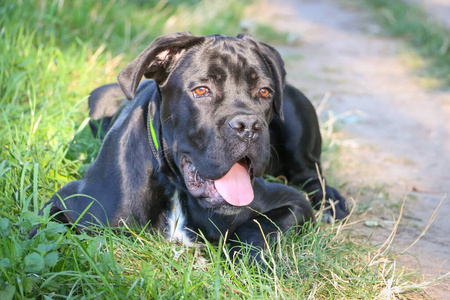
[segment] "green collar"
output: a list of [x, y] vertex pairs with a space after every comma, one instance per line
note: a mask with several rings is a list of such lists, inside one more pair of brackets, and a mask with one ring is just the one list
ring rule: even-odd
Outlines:
[[154, 126], [152, 118], [156, 119], [157, 122], [158, 115], [155, 103], [150, 101], [147, 115], [148, 121], [147, 119], [148, 126], [147, 131], [149, 144], [150, 144], [152, 152], [158, 163], [161, 167], [161, 159], [168, 165], [171, 170], [173, 174], [176, 174], [176, 170], [171, 160], [167, 156], [166, 159], [164, 153], [160, 153], [160, 151], [163, 152], [167, 151], [167, 146], [164, 142], [164, 140], [161, 136], [161, 129], [158, 123]]
[[158, 155], [159, 149], [159, 145], [157, 135], [154, 127], [153, 124], [152, 116], [157, 115], [155, 114], [154, 113], [154, 106], [152, 106], [152, 102], [151, 104], [150, 102], [147, 114], [148, 121], [147, 119], [148, 126], [147, 128], [148, 140], [153, 154], [158, 161], [159, 163], [159, 160], [160, 156]]
[[150, 132], [153, 142], [154, 146], [155, 146], [157, 152], [159, 149], [159, 147], [155, 131], [152, 123], [152, 118], [151, 120], [150, 113], [148, 118], [149, 124]]

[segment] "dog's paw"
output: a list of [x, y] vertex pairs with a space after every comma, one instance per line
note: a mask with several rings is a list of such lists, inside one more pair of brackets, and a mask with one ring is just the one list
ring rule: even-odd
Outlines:
[[321, 220], [322, 223], [331, 224], [333, 224], [335, 221], [335, 219], [331, 214], [330, 210], [326, 210], [322, 215]]
[[[341, 220], [345, 218], [345, 217], [349, 215], [349, 210], [348, 210], [345, 198], [334, 188], [326, 185], [325, 190], [325, 196], [326, 202], [325, 200], [324, 214], [322, 218], [322, 222], [331, 223], [335, 220]], [[319, 208], [321, 203], [324, 196], [322, 190], [314, 194], [313, 203], [316, 208]]]
[[241, 261], [245, 265], [251, 264], [260, 267], [267, 268], [267, 267], [262, 258], [263, 252], [264, 251], [262, 247], [257, 247], [244, 243], [237, 241], [232, 241], [228, 244], [229, 248], [228, 255], [230, 259], [233, 264], [239, 264]]

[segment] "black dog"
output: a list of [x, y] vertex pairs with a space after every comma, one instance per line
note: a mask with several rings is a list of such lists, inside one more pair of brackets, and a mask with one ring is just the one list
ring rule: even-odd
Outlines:
[[[91, 118], [101, 123], [91, 123], [94, 134], [106, 133], [99, 155], [82, 179], [68, 184], [49, 200], [53, 217], [65, 223], [87, 224], [94, 221], [117, 227], [121, 221], [151, 226], [164, 232], [168, 238], [192, 245], [200, 231], [210, 242], [216, 242], [228, 231], [228, 240], [232, 245], [237, 240], [259, 247], [265, 247], [261, 230], [268, 235], [315, 219], [311, 205], [296, 189], [280, 184], [266, 182], [260, 177], [267, 171], [275, 175], [282, 174], [294, 184], [302, 185], [305, 192], [317, 191], [312, 197], [313, 206], [322, 202], [323, 194], [316, 169], [321, 154], [321, 138], [314, 108], [304, 95], [284, 82], [285, 74], [283, 61], [276, 50], [245, 35], [234, 38], [218, 35], [198, 36], [183, 33], [160, 36], [118, 75], [118, 84], [105, 85], [92, 92], [89, 101]], [[333, 188], [325, 186], [326, 197], [336, 202], [335, 215], [339, 220], [348, 214], [343, 197]], [[119, 107], [120, 101], [126, 97], [133, 100]], [[142, 75], [151, 80], [141, 81]]]

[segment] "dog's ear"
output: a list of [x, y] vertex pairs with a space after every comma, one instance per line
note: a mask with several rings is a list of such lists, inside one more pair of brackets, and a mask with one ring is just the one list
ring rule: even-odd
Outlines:
[[241, 34], [236, 37], [239, 38], [246, 39], [252, 41], [256, 46], [258, 51], [272, 75], [276, 85], [275, 89], [274, 106], [274, 110], [277, 115], [284, 121], [283, 104], [283, 90], [285, 86], [285, 82], [286, 72], [284, 66], [284, 62], [281, 57], [278, 51], [274, 48], [264, 43], [255, 41], [250, 35], [245, 34]]
[[186, 50], [205, 41], [205, 37], [201, 36], [195, 36], [189, 33], [170, 33], [157, 38], [141, 53], [118, 74], [118, 81], [124, 93], [129, 100], [133, 99], [138, 86], [144, 75], [147, 79], [152, 79], [160, 85], [163, 84], [181, 56], [183, 55]]

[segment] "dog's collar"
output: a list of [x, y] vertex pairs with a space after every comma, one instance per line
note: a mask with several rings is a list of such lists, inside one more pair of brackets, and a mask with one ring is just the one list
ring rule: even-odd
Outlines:
[[153, 126], [151, 117], [149, 115], [149, 124], [151, 135], [154, 145], [156, 149], [157, 152], [159, 149], [159, 147], [155, 131]]
[[160, 132], [159, 127], [158, 125], [154, 126], [153, 122], [155, 117], [157, 116], [157, 111], [156, 104], [154, 101], [150, 101], [148, 108], [147, 117], [147, 131], [148, 139], [153, 155], [156, 159], [158, 161], [158, 165], [160, 165], [160, 160], [161, 156], [159, 153], [159, 149], [160, 149], [158, 140], [158, 136]]
[[[165, 157], [164, 152], [168, 153], [167, 152], [168, 148], [165, 142], [161, 137], [161, 129], [159, 124], [153, 122], [157, 117], [157, 110], [155, 102], [151, 101], [148, 106], [147, 119], [147, 131], [148, 139], [153, 155], [156, 159], [160, 167], [161, 165], [161, 160]], [[166, 157], [165, 161], [166, 161], [173, 174], [176, 174], [174, 167], [171, 161]]]
[[148, 115], [148, 129], [147, 131], [148, 135], [149, 143], [151, 147], [153, 154], [157, 159], [159, 162], [159, 157], [158, 153], [159, 147], [158, 141], [155, 130], [153, 126], [153, 122], [149, 112]]

